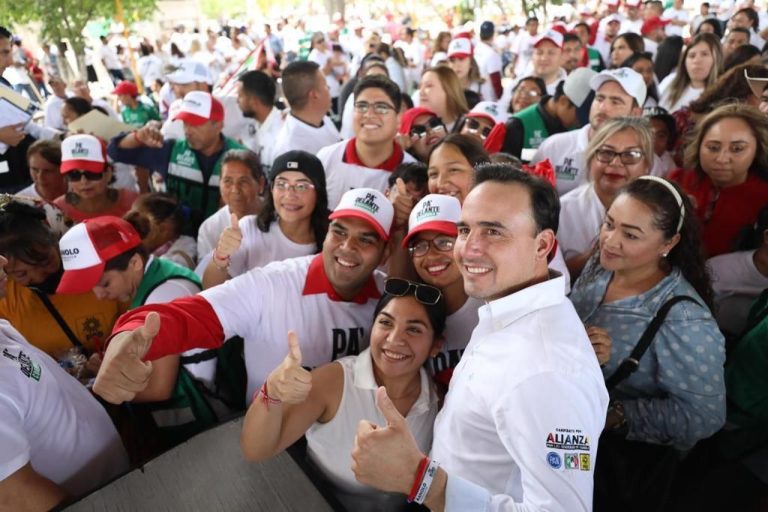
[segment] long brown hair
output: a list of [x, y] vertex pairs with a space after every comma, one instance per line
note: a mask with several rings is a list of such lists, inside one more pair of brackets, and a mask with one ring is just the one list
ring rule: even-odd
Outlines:
[[426, 70], [424, 74], [431, 72], [437, 76], [445, 92], [446, 98], [446, 110], [455, 120], [469, 111], [465, 96], [459, 79], [455, 72], [449, 67], [445, 65], [439, 65], [441, 66], [431, 67]]
[[714, 34], [708, 33], [700, 33], [693, 38], [681, 53], [676, 70], [676, 74], [669, 86], [669, 104], [674, 106], [682, 96], [686, 88], [692, 83], [686, 67], [686, 62], [687, 56], [691, 49], [700, 43], [705, 43], [709, 48], [713, 57], [713, 65], [705, 84], [705, 89], [713, 85], [721, 73], [723, 65], [723, 56], [720, 42]]

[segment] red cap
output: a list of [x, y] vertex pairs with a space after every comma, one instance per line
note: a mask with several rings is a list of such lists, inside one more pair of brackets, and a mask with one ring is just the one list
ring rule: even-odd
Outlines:
[[652, 16], [644, 21], [641, 28], [641, 34], [645, 36], [656, 29], [665, 27], [671, 21], [663, 20], [657, 16]]
[[408, 135], [416, 118], [423, 115], [427, 115], [437, 117], [437, 114], [426, 108], [420, 107], [416, 107], [407, 110], [402, 114], [399, 133], [403, 135]]
[[119, 82], [115, 88], [112, 92], [112, 94], [117, 95], [129, 95], [136, 98], [139, 94], [137, 87], [133, 82], [127, 81], [123, 81]]

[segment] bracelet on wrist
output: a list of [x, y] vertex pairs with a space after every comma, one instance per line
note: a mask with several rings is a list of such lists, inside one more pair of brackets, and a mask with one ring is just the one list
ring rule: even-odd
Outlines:
[[261, 400], [268, 410], [270, 405], [278, 405], [282, 403], [282, 401], [276, 398], [269, 396], [268, 391], [267, 382], [265, 381], [260, 389], [254, 395], [251, 402], [255, 401], [261, 394]]
[[220, 257], [215, 249], [214, 251], [212, 260], [214, 264], [219, 270], [223, 271], [227, 271], [229, 267], [230, 263], [230, 257]]
[[429, 463], [429, 459], [426, 455], [420, 462], [409, 494], [407, 497], [407, 501], [410, 503], [414, 501], [415, 499], [421, 483], [425, 472]]
[[413, 501], [421, 506], [424, 503], [432, 484], [434, 477], [438, 470], [439, 464], [436, 460], [432, 459], [426, 469], [423, 476]]

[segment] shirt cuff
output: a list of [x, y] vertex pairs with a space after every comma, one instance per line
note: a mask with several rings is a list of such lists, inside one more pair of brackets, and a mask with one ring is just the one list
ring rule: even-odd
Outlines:
[[491, 498], [490, 492], [482, 487], [474, 483], [454, 475], [448, 474], [447, 477], [445, 503], [445, 512], [463, 512], [469, 510], [481, 512], [488, 510]]

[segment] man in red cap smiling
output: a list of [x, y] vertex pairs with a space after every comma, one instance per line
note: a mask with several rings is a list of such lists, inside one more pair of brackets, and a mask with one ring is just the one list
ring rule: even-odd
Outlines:
[[155, 108], [146, 104], [138, 99], [139, 93], [137, 87], [133, 82], [127, 81], [121, 81], [112, 92], [118, 99], [123, 106], [121, 114], [124, 123], [140, 128], [152, 120], [161, 121], [159, 114]]
[[113, 160], [147, 168], [163, 175], [169, 192], [177, 196], [181, 203], [190, 208], [192, 215], [188, 231], [195, 234], [202, 221], [216, 212], [219, 206], [219, 180], [221, 172], [221, 160], [224, 153], [231, 149], [247, 149], [236, 141], [221, 134], [224, 118], [224, 109], [221, 103], [208, 92], [192, 91], [185, 96], [181, 107], [173, 118], [183, 121], [185, 138], [164, 140], [157, 123], [150, 123], [135, 131], [120, 135], [110, 141], [108, 153]]

